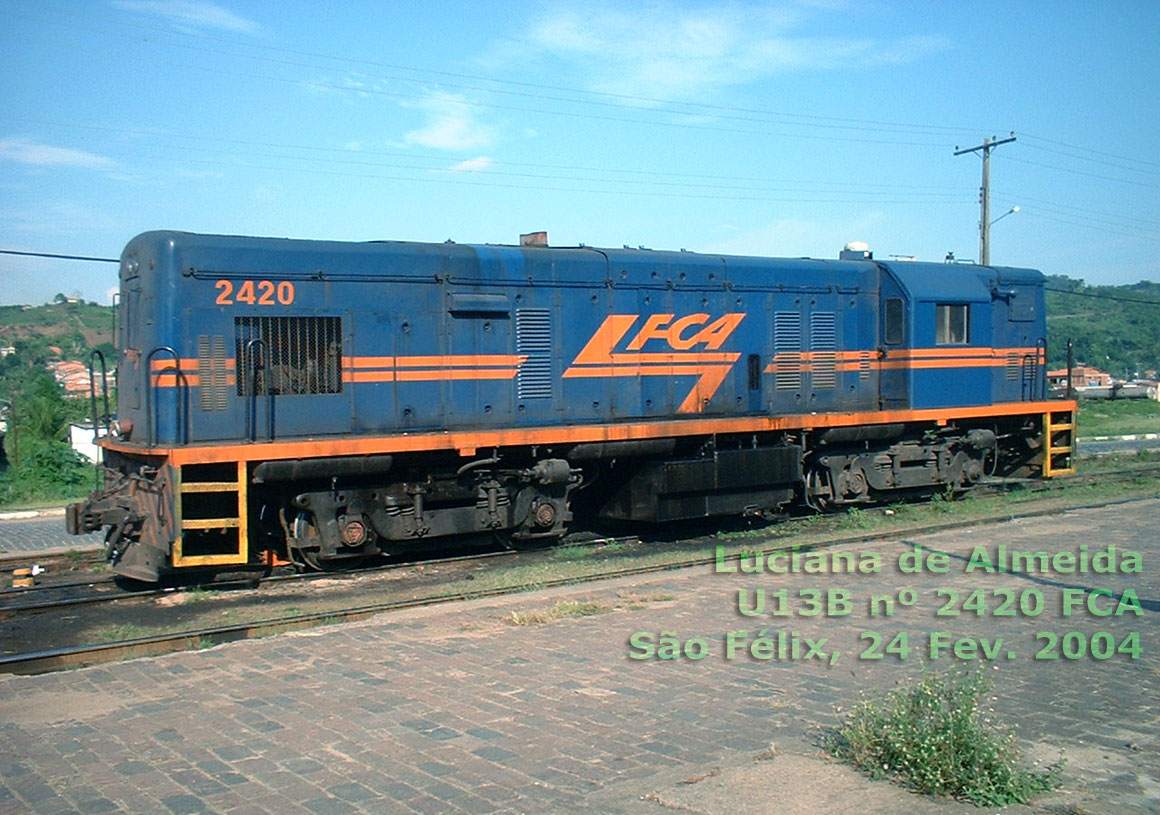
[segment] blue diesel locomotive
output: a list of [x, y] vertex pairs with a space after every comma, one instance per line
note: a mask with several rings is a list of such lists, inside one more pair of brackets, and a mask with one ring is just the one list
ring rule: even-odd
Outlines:
[[235, 570], [284, 560], [319, 569], [426, 544], [448, 535], [495, 532], [516, 543], [560, 537], [576, 518], [660, 522], [725, 514], [770, 512], [795, 502], [821, 509], [914, 492], [967, 488], [988, 474], [1049, 475], [1071, 469], [1075, 403], [1046, 400], [1043, 276], [1028, 269], [875, 261], [866, 253], [844, 253], [841, 260], [774, 259], [646, 250], [374, 242], [348, 243], [150, 232], [133, 239], [121, 256], [116, 419], [104, 443], [106, 486], [68, 510], [68, 529], [77, 534], [104, 528], [115, 573], [144, 582], [187, 569]]

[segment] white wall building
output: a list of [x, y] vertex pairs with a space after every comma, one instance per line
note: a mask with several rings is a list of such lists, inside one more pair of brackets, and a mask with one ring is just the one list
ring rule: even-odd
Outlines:
[[[69, 423], [69, 439], [71, 447], [79, 454], [91, 462], [100, 463], [102, 459], [102, 450], [95, 444], [92, 425], [78, 423]], [[99, 434], [102, 438], [107, 434], [107, 427], [100, 427]]]

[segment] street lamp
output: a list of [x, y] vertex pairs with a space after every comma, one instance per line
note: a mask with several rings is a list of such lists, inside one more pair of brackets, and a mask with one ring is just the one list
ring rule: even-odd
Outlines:
[[1011, 214], [1017, 213], [1022, 209], [1017, 205], [1015, 205], [1005, 213], [989, 223], [992, 226], [999, 221]]

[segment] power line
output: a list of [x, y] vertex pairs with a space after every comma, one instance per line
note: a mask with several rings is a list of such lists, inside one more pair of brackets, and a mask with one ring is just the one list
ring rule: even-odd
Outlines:
[[[495, 110], [613, 123], [746, 135], [794, 137], [795, 133], [769, 128], [744, 128], [685, 121], [667, 121], [663, 119], [621, 116], [507, 104], [484, 103], [463, 99], [454, 99], [455, 104], [478, 110]], [[214, 67], [204, 64], [173, 61], [134, 54], [132, 58], [137, 61], [202, 72], [228, 77], [232, 81], [242, 78], [253, 79], [295, 86], [308, 86], [332, 91], [393, 99], [403, 98], [429, 101], [432, 94], [419, 92], [407, 93], [396, 90], [363, 87], [355, 88], [339, 83], [283, 77], [269, 74]], [[812, 139], [846, 143], [925, 147], [940, 147], [942, 142], [895, 139], [885, 139], [813, 134]], [[609, 103], [585, 102], [581, 100], [560, 100], [627, 110], [648, 114], [654, 112], [647, 109]], [[817, 127], [821, 126], [761, 120], [751, 120], [758, 124], [785, 127]], [[655, 112], [670, 116], [689, 116], [681, 111], [660, 109]], [[874, 130], [870, 128], [848, 128], [854, 130]], [[92, 49], [74, 48], [75, 51]], [[722, 120], [731, 117], [715, 117]]]
[[1026, 160], [1015, 157], [1009, 157], [1008, 160], [1013, 162], [1080, 175], [1097, 179], [1152, 189], [1158, 188], [1156, 183], [1147, 183], [1134, 180], [1103, 175], [1086, 171]]
[[1142, 228], [1155, 228], [1157, 224], [1156, 219], [1139, 217], [1124, 213], [1116, 213], [1073, 206], [1028, 194], [1025, 190], [1016, 192], [1006, 188], [1001, 189], [992, 187], [992, 193], [999, 198], [1008, 199], [1010, 203], [1033, 204], [1037, 207], [1063, 215], [1094, 220], [1117, 226], [1136, 225]]
[[1058, 214], [1054, 215], [1035, 209], [1022, 208], [1021, 212], [1031, 218], [1039, 218], [1070, 226], [1077, 226], [1108, 234], [1112, 234], [1130, 238], [1153, 241], [1157, 239], [1154, 233], [1131, 231], [1132, 225], [1127, 225], [1123, 228], [1118, 228], [1114, 225], [1102, 226], [1089, 217], [1084, 217], [1080, 220], [1076, 220], [1081, 216], [1062, 216]]
[[[247, 148], [268, 148], [342, 155], [344, 160], [278, 155], [267, 153], [237, 154], [274, 158], [409, 169], [420, 171], [450, 171], [448, 164], [458, 160], [475, 158], [474, 154], [448, 155], [406, 151], [340, 148], [281, 142], [243, 140], [202, 134], [198, 135], [147, 129], [131, 129], [22, 117], [13, 120], [52, 126], [158, 139], [172, 139], [193, 142], [204, 152], [234, 155], [228, 151], [203, 146], [212, 143]], [[956, 188], [928, 185], [871, 183], [863, 181], [837, 181], [683, 172], [672, 170], [650, 170], [612, 167], [604, 168], [584, 165], [523, 162], [492, 158], [486, 170], [477, 171], [489, 175], [512, 175], [536, 178], [559, 178], [555, 176], [509, 172], [498, 168], [508, 167], [544, 170], [561, 170], [617, 176], [640, 176], [640, 179], [570, 178], [577, 181], [627, 183], [659, 183], [669, 186], [682, 179], [695, 179], [716, 182], [712, 185], [692, 184], [688, 186], [720, 186], [719, 182], [748, 182], [798, 186], [817, 191], [817, 187], [851, 188], [851, 191], [872, 194], [876, 189], [910, 195], [939, 195], [957, 198], [959, 194]], [[388, 164], [368, 162], [363, 158], [394, 157], [427, 164]], [[181, 150], [184, 157], [188, 156], [188, 147], [156, 143], [154, 148], [164, 150]]]
[[[169, 38], [176, 47], [224, 56], [292, 66], [328, 70], [344, 70], [336, 65], [408, 72], [419, 77], [378, 77], [413, 83], [429, 81], [452, 87], [577, 104], [597, 105], [643, 112], [641, 105], [654, 105], [654, 111], [687, 116], [692, 110], [722, 118], [773, 124], [791, 124], [795, 126], [883, 132], [887, 129], [949, 133], [963, 131], [964, 127], [792, 113], [776, 110], [687, 101], [498, 78], [477, 74], [411, 66], [215, 36], [202, 32], [190, 33], [157, 26], [77, 12], [71, 8], [50, 19], [40, 18], [26, 10], [15, 15], [26, 20], [91, 32], [95, 21], [115, 25], [117, 30], [105, 29], [104, 34], [138, 40], [142, 37], [123, 33], [126, 27]], [[1159, 163], [1079, 146], [1034, 135], [1027, 135], [1031, 140], [1134, 164], [1160, 167]], [[330, 65], [258, 56], [244, 51], [285, 54], [312, 60], [326, 60]], [[1097, 159], [1036, 146], [1036, 148], [1078, 160], [1117, 166]], [[321, 87], [351, 92], [374, 93], [373, 89], [348, 87], [325, 83], [314, 83]], [[593, 101], [581, 98], [550, 97], [530, 90], [572, 94], [611, 101]], [[191, 44], [190, 39], [242, 49], [233, 52]], [[491, 87], [457, 85], [442, 78], [489, 83]], [[60, 16], [67, 15], [79, 20], [89, 20], [89, 25], [62, 23]], [[507, 109], [562, 115], [554, 111], [540, 111], [524, 108]], [[260, 79], [287, 81], [277, 77], [251, 75]], [[1074, 173], [1066, 168], [1037, 165]], [[201, 64], [184, 67], [206, 70]], [[619, 121], [647, 123], [644, 119]], [[528, 90], [502, 90], [503, 86]], [[919, 142], [897, 142], [904, 144], [923, 145]], [[872, 143], [892, 143], [873, 140], [863, 140]]]
[[[806, 127], [885, 132], [900, 130], [927, 131], [927, 135], [961, 133], [966, 127], [871, 120], [810, 114], [798, 114], [784, 111], [669, 99], [491, 77], [482, 75], [411, 66], [244, 41], [201, 33], [193, 34], [143, 24], [86, 15], [70, 10], [41, 21], [56, 28], [65, 27], [92, 33], [94, 26], [62, 23], [59, 17], [66, 14], [77, 19], [100, 20], [115, 26], [115, 30], [104, 30], [105, 35], [141, 41], [141, 37], [124, 33], [125, 28], [134, 28], [172, 38], [194, 38], [203, 42], [218, 43], [243, 50], [234, 52], [183, 42], [170, 42], [171, 46], [222, 56], [296, 67], [326, 70], [347, 70], [333, 65], [277, 59], [249, 54], [244, 51], [263, 51], [321, 60], [342, 65], [417, 74], [419, 78], [389, 75], [369, 78], [401, 81], [410, 83], [435, 82], [447, 87], [553, 101], [626, 109], [639, 112], [648, 110], [641, 105], [663, 107], [662, 112], [679, 115], [712, 115], [720, 118], [774, 124], [790, 124]], [[359, 93], [375, 92], [364, 87], [355, 88], [315, 82], [318, 86]], [[610, 101], [549, 96], [531, 90], [564, 93]], [[489, 83], [489, 88], [450, 82], [439, 77]], [[26, 13], [18, 15], [29, 21], [39, 19]], [[503, 86], [530, 90], [503, 90]], [[257, 74], [255, 78], [278, 79]]]
[[1160, 176], [1160, 171], [1140, 164], [1127, 163], [1120, 161], [1112, 161], [1079, 155], [1069, 151], [1050, 148], [1034, 144], [1028, 144], [1031, 149], [1068, 158], [1118, 170], [1150, 176]]
[[[499, 179], [506, 177], [565, 180], [600, 184], [606, 183], [713, 189], [721, 191], [789, 192], [801, 187], [800, 195], [855, 195], [841, 200], [826, 199], [826, 203], [871, 201], [878, 203], [952, 203], [958, 195], [953, 189], [931, 185], [883, 184], [704, 173], [689, 173], [676, 170], [649, 170], [493, 159], [485, 169], [468, 174], [480, 185], [480, 177]], [[352, 149], [283, 142], [246, 140], [201, 134], [189, 134], [142, 128], [123, 128], [20, 116], [13, 120], [54, 127], [175, 141], [173, 145], [155, 142], [156, 150], [182, 150], [182, 161], [221, 167], [229, 166], [225, 162], [194, 158], [180, 142], [195, 143], [202, 151], [232, 155], [228, 149], [214, 150], [207, 143], [239, 148], [267, 148], [308, 152], [313, 156], [291, 156], [260, 152], [240, 155], [384, 169], [390, 168], [426, 172], [452, 173], [448, 165], [464, 157], [405, 151]], [[991, 188], [993, 193], [1016, 202], [1037, 204], [1038, 212], [1024, 208], [1025, 214], [1064, 224], [1084, 226], [1100, 232], [1134, 238], [1152, 239], [1152, 233], [1130, 230], [1154, 227], [1155, 221], [1122, 213], [1115, 214], [1068, 205], [1019, 192]], [[612, 178], [565, 176], [512, 172], [503, 168], [521, 168], [591, 173]], [[392, 164], [368, 160], [381, 157], [398, 157], [421, 165]], [[281, 169], [311, 174], [319, 172], [301, 164]], [[384, 180], [435, 180], [383, 175]], [[648, 194], [643, 190], [620, 189], [614, 191], [624, 194]], [[763, 186], [751, 187], [728, 182], [749, 182]], [[276, 169], [248, 164], [249, 169]], [[341, 161], [320, 156], [342, 156]], [[448, 177], [439, 180], [440, 184], [451, 182]], [[138, 157], [161, 157], [138, 153]], [[895, 196], [908, 196], [904, 202]], [[492, 186], [507, 186], [495, 181]]]
[[1057, 293], [1090, 298], [1110, 300], [1120, 302], [1157, 306], [1160, 307], [1160, 301], [1152, 300], [1146, 300], [1085, 292], [1082, 292], [1045, 286], [1045, 290]]
[[[661, 113], [684, 117], [694, 110], [724, 120], [730, 119], [760, 124], [870, 132], [883, 132], [891, 128], [924, 135], [962, 130], [944, 126], [790, 113], [783, 111], [694, 102], [685, 102], [655, 97], [588, 90], [549, 84], [500, 79], [483, 75], [414, 67], [393, 63], [331, 55], [319, 52], [247, 42], [204, 34], [191, 34], [120, 20], [116, 23], [119, 29], [134, 28], [173, 39], [194, 37], [202, 42], [217, 43], [242, 50], [229, 51], [179, 41], [171, 44], [193, 51], [296, 67], [326, 70], [344, 70], [330, 65], [260, 56], [244, 52], [271, 52], [347, 65], [408, 72], [420, 78], [381, 75], [379, 79], [416, 83], [430, 81], [462, 89], [571, 104], [593, 105], [641, 113]], [[496, 109], [655, 126], [683, 127], [745, 134], [788, 135], [772, 131], [758, 131], [684, 122], [662, 122], [640, 118], [617, 117], [514, 106], [487, 105]], [[353, 88], [342, 84], [314, 81], [315, 86], [343, 92], [425, 98], [422, 94], [409, 94], [364, 87]], [[1032, 135], [1036, 141], [1128, 162], [1158, 166], [1151, 162], [1081, 147]], [[934, 146], [926, 142], [816, 136], [823, 139], [872, 144], [904, 144], [914, 146]], [[1013, 158], [1013, 161], [1125, 183], [1151, 185]], [[1123, 169], [1127, 168], [1099, 160], [1042, 147], [1036, 148], [1077, 160], [1092, 161]], [[554, 97], [522, 90], [504, 90], [502, 86], [585, 96], [590, 99]], [[494, 87], [455, 85], [438, 77], [485, 82]], [[180, 64], [183, 68], [235, 75], [200, 64]], [[280, 82], [299, 82], [281, 77], [249, 73], [250, 78]], [[71, 25], [54, 18], [50, 24], [91, 31], [92, 26]], [[127, 35], [122, 31], [105, 30], [106, 35], [141, 40], [140, 36]], [[71, 11], [68, 15], [78, 19], [113, 21]], [[478, 103], [460, 100], [466, 107], [485, 107]], [[26, 13], [17, 15], [34, 22], [38, 17]], [[592, 97], [601, 99], [622, 101], [591, 101]], [[651, 111], [641, 105], [656, 105]], [[155, 60], [172, 66], [176, 63]]]
[[[608, 194], [675, 195], [682, 197], [719, 199], [724, 196], [740, 200], [766, 200], [766, 195], [793, 195], [792, 201], [805, 202], [817, 201], [817, 195], [825, 195], [825, 203], [888, 203], [957, 203], [963, 196], [953, 191], [928, 191], [887, 188], [887, 192], [868, 189], [810, 189], [806, 182], [768, 182], [759, 186], [718, 183], [696, 183], [685, 180], [591, 178], [577, 175], [514, 172], [499, 170], [459, 171], [446, 166], [417, 166], [367, 160], [308, 157], [271, 153], [254, 153], [255, 157], [265, 160], [299, 162], [292, 167], [272, 166], [248, 162], [245, 166], [252, 169], [291, 170], [295, 172], [420, 182], [452, 183], [521, 189], [566, 191], [573, 190]], [[196, 158], [183, 153], [180, 162], [207, 164], [214, 167], [233, 167], [221, 159], [212, 157], [214, 150], [207, 150], [208, 157]], [[392, 174], [368, 175], [358, 168], [366, 168], [372, 171], [402, 171], [428, 174], [416, 176]], [[582, 189], [565, 186], [530, 185], [530, 181], [590, 185]], [[141, 152], [137, 157], [169, 160], [164, 155]], [[327, 171], [325, 167], [350, 168]], [[504, 184], [503, 179], [514, 180]], [[674, 188], [679, 192], [669, 193]]]
[[91, 261], [95, 263], [118, 263], [122, 261], [117, 257], [89, 257], [85, 255], [59, 255], [48, 252], [22, 252], [16, 249], [0, 249], [0, 255], [22, 255], [25, 257], [53, 257], [53, 259], [68, 261]]
[[[342, 170], [303, 165], [300, 161], [293, 165], [247, 162], [243, 169], [369, 180], [378, 180], [520, 190], [538, 193], [559, 192], [613, 196], [652, 197], [773, 203], [880, 204], [952, 205], [957, 203], [957, 195], [899, 193], [911, 196], [905, 199], [880, 197], [870, 194], [861, 195], [855, 190], [821, 190], [814, 193], [790, 190], [779, 191], [777, 195], [752, 193], [746, 194], [729, 193], [727, 188], [713, 186], [706, 192], [654, 189], [629, 188], [623, 185], [595, 187], [590, 184], [619, 183], [614, 180], [600, 179], [578, 179], [578, 183], [588, 186], [566, 186], [558, 184], [518, 183], [485, 180], [489, 173], [453, 172], [445, 169], [435, 172], [421, 167], [407, 168], [428, 173], [422, 176], [377, 172], [358, 172], [353, 169]], [[183, 163], [224, 167], [222, 160], [201, 159], [184, 156]], [[356, 162], [336, 162], [379, 168], [391, 166]], [[272, 157], [276, 160], [295, 160], [295, 157]], [[160, 158], [142, 152], [141, 158]], [[719, 190], [721, 194], [710, 193]], [[686, 185], [692, 187], [706, 185]]]
[[[106, 16], [79, 13], [74, 9], [62, 12], [62, 16], [71, 17], [72, 21], [39, 17], [29, 8], [15, 15], [35, 24], [46, 23], [57, 29], [63, 27], [91, 33], [93, 22], [97, 22], [105, 36], [126, 38], [147, 45], [147, 49], [130, 49], [129, 55], [142, 60], [232, 76], [246, 76], [263, 81], [297, 84], [312, 84], [317, 87], [341, 92], [404, 98], [429, 98], [429, 94], [385, 90], [384, 87], [350, 87], [342, 83], [292, 79], [271, 73], [299, 73], [284, 68], [296, 68], [351, 76], [360, 69], [369, 69], [370, 76], [359, 76], [361, 80], [373, 83], [402, 82], [414, 85], [427, 82], [436, 87], [442, 85], [448, 88], [485, 94], [492, 93], [531, 100], [544, 105], [492, 105], [461, 99], [457, 103], [476, 109], [491, 108], [551, 116], [631, 124], [649, 127], [662, 127], [774, 136], [790, 135], [795, 130], [808, 133], [807, 128], [828, 128], [832, 135], [818, 134], [809, 138], [869, 144], [902, 144], [920, 147], [934, 145], [920, 140], [941, 133], [961, 132], [962, 128], [953, 128], [948, 126], [836, 117], [816, 114], [801, 114], [778, 110], [683, 101], [638, 95], [622, 94], [542, 83], [517, 81], [478, 74], [452, 72], [305, 50], [277, 46], [199, 33], [182, 32]], [[635, 190], [618, 188], [609, 190], [585, 189], [575, 190], [584, 193], [610, 193], [647, 196], [664, 194], [658, 187], [685, 188], [677, 197], [710, 199], [721, 198], [729, 192], [742, 190], [751, 194], [731, 200], [786, 200], [779, 198], [754, 197], [776, 192], [790, 193], [792, 191], [735, 185], [722, 185], [723, 181], [754, 181], [765, 186], [772, 183], [793, 184], [804, 183], [782, 180], [752, 179], [741, 176], [680, 174], [633, 170], [541, 165], [494, 160], [486, 174], [495, 177], [511, 176], [512, 180], [537, 179], [591, 186], [625, 183], [611, 179], [566, 177], [536, 173], [506, 172], [498, 167], [526, 167], [564, 169], [586, 173], [613, 174], [633, 174], [639, 177], [626, 182], [637, 186]], [[947, 205], [953, 200], [952, 195], [939, 192], [916, 192], [924, 189], [935, 190], [939, 188], [897, 185], [849, 185], [832, 182], [814, 182], [812, 191], [802, 191], [813, 198], [797, 200], [807, 203], [859, 203], [868, 199], [860, 193], [873, 187], [890, 191], [895, 197], [906, 197], [905, 201], [877, 199], [874, 203], [893, 204], [911, 204], [933, 199], [931, 203]], [[251, 60], [276, 67], [269, 73], [257, 69], [252, 73], [230, 71], [204, 64], [191, 65], [142, 55], [172, 47], [177, 47], [210, 56], [207, 63], [227, 64], [230, 59]], [[1064, 150], [1082, 151], [1116, 161], [1160, 167], [1156, 163], [1091, 149], [1032, 135], [1034, 141], [1064, 149], [1058, 150], [1033, 144], [1040, 151], [1053, 152], [1070, 160], [1085, 161], [1124, 170], [1132, 169], [1097, 159], [1068, 153]], [[447, 167], [408, 168], [403, 165], [349, 161], [338, 162], [311, 158], [320, 164], [358, 166], [369, 166], [381, 170], [387, 168], [417, 173], [434, 171], [446, 175], [438, 183], [455, 183], [518, 189], [529, 189], [523, 183], [504, 184], [479, 180], [467, 181], [464, 173], [453, 181]], [[1114, 178], [1089, 172], [1011, 157], [1010, 161], [1148, 188], [1156, 185], [1122, 178]], [[282, 171], [302, 171], [334, 176], [343, 174], [299, 167], [265, 167], [250, 165], [254, 169], [266, 169]], [[685, 117], [698, 116], [712, 117], [709, 122], [681, 121], [659, 121], [658, 116]], [[1137, 238], [1145, 236], [1095, 226], [1086, 218], [1080, 224], [1101, 231]], [[898, 141], [890, 141], [886, 138], [871, 138], [870, 134], [881, 133], [896, 128]], [[266, 154], [257, 154], [269, 161], [300, 160], [295, 157]], [[291, 145], [264, 145], [273, 147], [322, 151], [326, 148]], [[382, 174], [381, 179], [418, 182], [419, 178]], [[256, 143], [204, 137], [199, 139], [251, 146]], [[729, 120], [751, 124], [757, 123], [758, 127], [729, 127]], [[702, 178], [710, 183], [677, 183], [682, 179]], [[560, 109], [566, 105], [589, 105], [588, 110]], [[836, 187], [857, 186], [859, 190], [815, 189], [819, 187]], [[572, 191], [561, 183], [547, 189], [557, 191]], [[380, 151], [368, 152], [363, 155], [405, 155]], [[441, 161], [435, 156], [422, 157], [414, 156], [415, 160]], [[1147, 182], [1152, 170], [1138, 168]], [[1070, 222], [1044, 214], [1043, 218], [1061, 223]], [[607, 110], [606, 116], [592, 110], [593, 106]], [[646, 175], [659, 179], [654, 182], [639, 178]], [[833, 131], [849, 133], [846, 138], [836, 135]], [[137, 33], [125, 33], [125, 28], [136, 29]], [[707, 193], [714, 190], [721, 194], [716, 196]], [[484, 173], [473, 173], [476, 180]], [[158, 145], [163, 150], [171, 149], [164, 145]], [[915, 141], [902, 141], [909, 136]], [[202, 165], [215, 163], [202, 160]], [[818, 198], [818, 194], [834, 198]], [[117, 30], [106, 27], [116, 25]], [[867, 134], [860, 139], [857, 134]]]
[[[1094, 154], [1103, 156], [1121, 161], [1132, 163], [1149, 165], [1160, 168], [1160, 162], [1150, 161], [1143, 159], [1129, 157], [1107, 152], [1079, 146], [1034, 135], [1030, 135], [1025, 133], [1023, 137], [1074, 150], [1088, 152]], [[1071, 156], [1084, 160], [1093, 160], [1080, 156]]]

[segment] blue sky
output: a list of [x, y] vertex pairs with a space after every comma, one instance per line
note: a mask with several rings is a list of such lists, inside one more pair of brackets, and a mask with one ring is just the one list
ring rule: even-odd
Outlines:
[[[154, 229], [349, 240], [391, 239], [513, 244], [520, 233], [546, 229], [553, 245], [633, 246], [775, 256], [834, 257], [847, 241], [865, 240], [878, 256], [977, 257], [980, 160], [954, 151], [1015, 130], [1018, 140], [992, 152], [992, 218], [1021, 207], [992, 228], [991, 261], [1111, 284], [1160, 279], [1160, 158], [1154, 140], [1160, 129], [1160, 3], [1024, 2], [980, 5], [927, 2], [646, 3], [288, 2], [169, 0], [0, 0], [0, 249], [112, 257], [138, 232]], [[116, 283], [115, 265], [0, 255], [0, 303], [40, 303], [61, 292], [107, 303]]]

